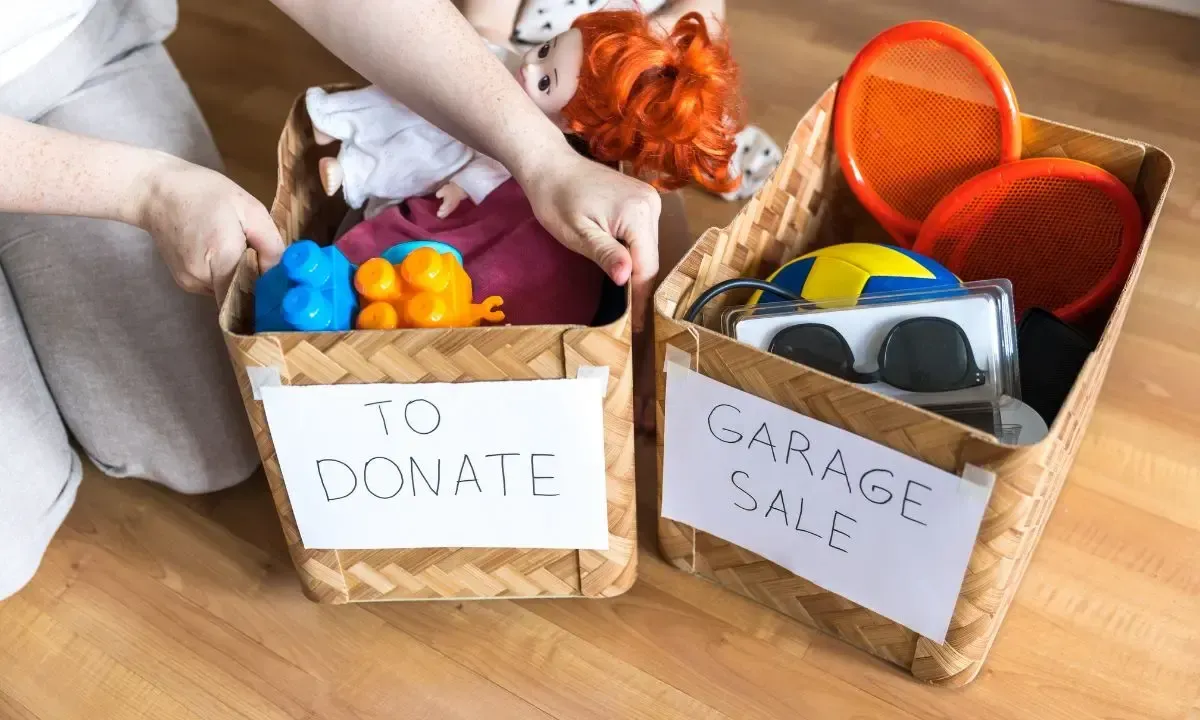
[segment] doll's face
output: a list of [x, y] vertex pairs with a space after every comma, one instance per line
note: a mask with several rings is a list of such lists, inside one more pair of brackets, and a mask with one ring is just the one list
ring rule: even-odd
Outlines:
[[572, 29], [525, 53], [522, 66], [518, 72], [518, 79], [525, 91], [542, 111], [561, 126], [564, 122], [561, 113], [577, 90], [584, 54], [582, 33], [576, 29]]

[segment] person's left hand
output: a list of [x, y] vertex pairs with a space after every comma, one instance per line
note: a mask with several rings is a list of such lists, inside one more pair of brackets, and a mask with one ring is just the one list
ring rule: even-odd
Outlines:
[[647, 184], [579, 155], [564, 143], [563, 148], [525, 177], [518, 178], [540, 223], [564, 245], [596, 262], [617, 285], [631, 284], [633, 297], [632, 317], [635, 332], [643, 327], [649, 300], [658, 271], [658, 226], [662, 200], [657, 191]]

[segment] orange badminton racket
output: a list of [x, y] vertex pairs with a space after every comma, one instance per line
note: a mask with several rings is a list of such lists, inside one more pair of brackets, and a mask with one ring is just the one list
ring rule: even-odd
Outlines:
[[938, 261], [964, 281], [1006, 278], [1013, 282], [1014, 310], [1019, 318], [1028, 307], [1045, 307], [1065, 322], [1076, 320], [1118, 292], [1133, 265], [1141, 243], [1143, 217], [1135, 197], [1119, 179], [1093, 164], [1061, 158], [1038, 158], [1019, 161], [981, 173], [946, 196], [927, 216], [912, 250]]
[[835, 144], [842, 169], [857, 199], [902, 246], [910, 247], [929, 211], [957, 186], [981, 172], [1021, 157], [1021, 123], [1014, 91], [996, 59], [974, 38], [950, 25], [929, 20], [900, 24], [878, 35], [857, 54], [840, 83], [834, 115]]

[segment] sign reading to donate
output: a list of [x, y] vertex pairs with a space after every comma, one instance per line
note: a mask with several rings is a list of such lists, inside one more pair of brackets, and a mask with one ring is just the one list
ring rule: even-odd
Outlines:
[[316, 549], [354, 549], [455, 547], [608, 549], [608, 529], [601, 384], [596, 378], [454, 384], [293, 386], [262, 388], [264, 407], [286, 489], [304, 546]]
[[943, 642], [993, 484], [990, 474], [978, 479], [961, 478], [866, 439], [763, 400], [672, 363], [668, 365], [662, 515], [744, 547], [819, 586], [889, 618], [937, 642]]

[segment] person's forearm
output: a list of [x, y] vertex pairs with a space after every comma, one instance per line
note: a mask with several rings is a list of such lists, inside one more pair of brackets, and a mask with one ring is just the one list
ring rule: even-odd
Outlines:
[[170, 159], [158, 152], [59, 131], [0, 115], [0, 191], [0, 212], [82, 216], [138, 224], [147, 178], [151, 171]]
[[530, 100], [498, 60], [487, 49], [479, 35], [449, 0], [344, 0], [335, 3], [324, 0], [272, 0], [280, 8], [352, 68], [434, 124], [474, 148], [501, 162], [520, 180], [536, 172], [541, 159], [567, 146], [561, 131]]

